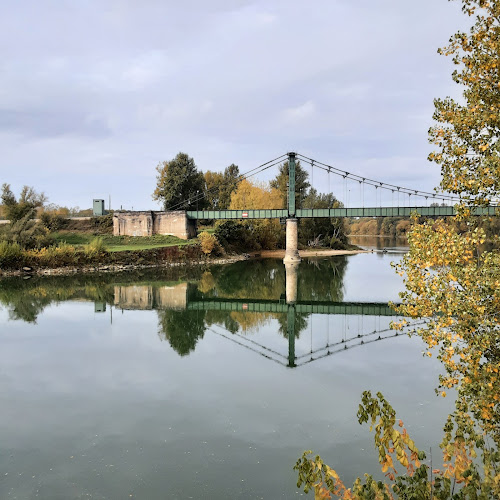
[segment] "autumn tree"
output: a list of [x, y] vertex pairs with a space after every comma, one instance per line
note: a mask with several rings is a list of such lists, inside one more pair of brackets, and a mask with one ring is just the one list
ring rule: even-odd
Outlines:
[[203, 174], [199, 172], [193, 159], [184, 153], [180, 152], [173, 160], [161, 162], [156, 168], [157, 172], [157, 185], [153, 195], [153, 200], [161, 202], [165, 210], [170, 209], [182, 209], [182, 210], [198, 208], [200, 209], [204, 208], [203, 190], [204, 188], [204, 179]]
[[231, 195], [236, 190], [241, 179], [238, 166], [232, 164], [226, 168], [223, 173], [217, 172], [207, 171], [204, 175], [205, 184], [204, 189], [204, 195], [206, 202], [206, 208], [213, 210], [221, 210], [228, 209], [231, 201]]
[[208, 171], [204, 173], [204, 196], [206, 203], [206, 208], [210, 210], [217, 210], [221, 209], [220, 196], [220, 188], [223, 182], [223, 174], [219, 172]]
[[1, 239], [9, 243], [17, 244], [23, 249], [46, 246], [51, 242], [47, 237], [47, 230], [38, 222], [34, 219], [38, 209], [42, 207], [48, 198], [42, 193], [37, 193], [32, 187], [24, 186], [18, 199], [14, 196], [9, 184], [3, 184], [1, 198], [4, 209], [5, 217], [10, 220], [10, 224], [4, 228], [0, 236]]
[[465, 200], [479, 204], [487, 204], [498, 196], [500, 189], [500, 166], [498, 132], [500, 124], [500, 55], [500, 2], [496, 0], [462, 0], [462, 10], [469, 16], [476, 15], [476, 21], [468, 33], [459, 32], [452, 36], [448, 46], [439, 50], [439, 53], [452, 56], [457, 69], [453, 72], [452, 79], [464, 89], [462, 101], [458, 102], [450, 97], [435, 100], [435, 112], [433, 118], [439, 123], [430, 130], [430, 140], [439, 148], [428, 157], [442, 167], [441, 189], [461, 195]]
[[[286, 161], [280, 165], [278, 174], [270, 183], [271, 187], [279, 191], [282, 200], [279, 208], [286, 208], [288, 197], [289, 161]], [[297, 208], [301, 207], [300, 201], [307, 196], [310, 185], [308, 181], [308, 172], [302, 168], [300, 161], [296, 161], [295, 176], [295, 203]]]
[[1, 198], [4, 216], [13, 223], [27, 216], [27, 217], [31, 219], [35, 217], [37, 209], [42, 207], [47, 200], [47, 198], [44, 193], [37, 193], [33, 187], [28, 186], [24, 186], [20, 194], [19, 199], [17, 199], [11, 189], [9, 184], [5, 183], [2, 186]]
[[[436, 100], [434, 118], [438, 124], [429, 131], [430, 141], [438, 148], [428, 158], [441, 166], [442, 177], [440, 187], [461, 197], [458, 214], [454, 220], [420, 222], [416, 215], [408, 237], [410, 249], [396, 270], [405, 278], [406, 290], [400, 295], [403, 303], [398, 310], [406, 319], [395, 323], [394, 328], [407, 327], [427, 344], [426, 355], [432, 356], [435, 350], [443, 366], [437, 392], [444, 397], [449, 389], [455, 389], [455, 409], [445, 423], [442, 444], [442, 465], [431, 471], [422, 461], [424, 457], [404, 430], [399, 430], [394, 411], [381, 395], [364, 394], [358, 414], [360, 423], [370, 422], [375, 430], [375, 444], [379, 451], [379, 462], [391, 483], [384, 483], [367, 476], [364, 482], [359, 479], [348, 489], [336, 473], [318, 457], [312, 458], [307, 453], [295, 464], [299, 474], [299, 483], [314, 489], [318, 498], [366, 499], [373, 498], [500, 499], [500, 250], [485, 251], [483, 246], [486, 236], [483, 228], [471, 214], [471, 209], [498, 199], [500, 192], [500, 77], [500, 1], [462, 0], [462, 11], [469, 16], [475, 16], [474, 24], [468, 33], [459, 32], [451, 38], [449, 46], [439, 52], [451, 56], [457, 67], [452, 79], [463, 89], [463, 98], [459, 103], [450, 98]], [[403, 466], [404, 476], [396, 474], [397, 461]]]
[[[282, 199], [278, 190], [263, 184], [252, 183], [245, 179], [240, 182], [236, 191], [232, 194], [229, 208], [232, 210], [259, 209], [275, 209], [281, 207]], [[279, 221], [271, 219], [254, 219], [241, 222], [241, 225], [246, 229], [250, 236], [246, 241], [250, 242], [258, 249], [273, 249], [277, 247], [284, 235], [284, 232], [280, 226]]]

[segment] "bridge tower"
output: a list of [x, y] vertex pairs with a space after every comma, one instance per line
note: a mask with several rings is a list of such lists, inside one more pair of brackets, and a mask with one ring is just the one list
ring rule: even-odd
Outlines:
[[298, 250], [298, 219], [296, 218], [295, 195], [295, 171], [296, 167], [295, 163], [296, 153], [291, 151], [288, 155], [289, 175], [288, 198], [288, 211], [286, 223], [286, 250], [284, 260], [284, 264], [298, 264], [301, 259]]

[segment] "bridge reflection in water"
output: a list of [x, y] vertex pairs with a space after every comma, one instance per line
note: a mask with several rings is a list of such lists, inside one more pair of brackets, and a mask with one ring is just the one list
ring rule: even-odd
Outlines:
[[[266, 314], [273, 317], [281, 317], [283, 329], [288, 339], [288, 353], [284, 354], [264, 343], [259, 342], [240, 332], [238, 328], [230, 330], [221, 328], [221, 316], [206, 329], [220, 337], [251, 350], [267, 358], [289, 367], [297, 367], [353, 347], [401, 335], [389, 328], [389, 321], [380, 321], [384, 316], [388, 320], [396, 315], [395, 311], [385, 303], [365, 302], [343, 302], [319, 300], [298, 300], [298, 266], [286, 264], [285, 293], [278, 299], [233, 298], [195, 294], [190, 294], [188, 283], [181, 283], [168, 286], [154, 286], [150, 284], [118, 285], [114, 286], [114, 306], [122, 310], [153, 310], [178, 312], [177, 321], [182, 320], [180, 327], [185, 329], [184, 334], [187, 338], [195, 338], [194, 343], [205, 331], [198, 321], [182, 321], [186, 314], [198, 312], [237, 313], [248, 315], [257, 314]], [[312, 340], [312, 315], [333, 315], [341, 317], [341, 321], [336, 323], [335, 331], [330, 335], [330, 321], [322, 322], [326, 341], [313, 349]], [[307, 353], [296, 355], [297, 321], [301, 322], [301, 328], [304, 329], [304, 317], [308, 317], [311, 324], [311, 348]], [[165, 337], [171, 341], [172, 328], [176, 321], [173, 317], [165, 328]], [[177, 349], [180, 355], [187, 354], [191, 348], [186, 351]], [[315, 337], [320, 333], [315, 330]]]

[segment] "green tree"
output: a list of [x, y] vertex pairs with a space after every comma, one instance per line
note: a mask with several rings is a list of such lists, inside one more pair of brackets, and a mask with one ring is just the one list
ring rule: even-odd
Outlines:
[[[316, 218], [312, 219], [302, 219], [299, 224], [299, 242], [304, 245], [320, 236], [320, 240], [326, 242], [326, 245], [341, 249], [346, 247], [347, 241], [343, 220], [340, 218]], [[339, 208], [343, 206], [335, 197], [332, 193], [318, 193], [315, 188], [311, 188], [303, 202], [303, 208], [317, 209], [326, 208]]]
[[232, 164], [224, 169], [224, 173], [208, 171], [204, 174], [205, 185], [204, 196], [206, 203], [206, 208], [213, 210], [221, 210], [228, 209], [231, 201], [231, 196], [237, 189], [241, 179], [238, 166]]
[[[271, 187], [279, 191], [282, 199], [282, 204], [280, 208], [287, 208], [288, 192], [289, 164], [286, 160], [279, 168], [279, 173], [270, 183]], [[307, 196], [310, 185], [308, 181], [308, 175], [307, 171], [303, 169], [299, 160], [296, 164], [295, 174], [296, 178], [295, 183], [295, 200], [297, 208], [301, 207], [300, 201]]]
[[199, 172], [195, 164], [194, 160], [184, 153], [180, 152], [173, 160], [161, 162], [156, 168], [157, 172], [157, 185], [153, 195], [153, 200], [162, 202], [165, 209], [177, 209], [181, 210], [198, 208], [202, 209], [205, 205], [203, 198], [204, 180], [203, 174]]
[[22, 189], [19, 199], [17, 199], [11, 190], [10, 185], [5, 182], [2, 186], [2, 190], [1, 199], [3, 207], [3, 213], [5, 217], [13, 223], [22, 219], [27, 216], [30, 218], [34, 218], [36, 214], [36, 209], [43, 207], [47, 200], [47, 198], [44, 193], [37, 193], [33, 187], [25, 186]]
[[221, 205], [220, 194], [221, 196], [221, 188], [223, 181], [223, 174], [219, 172], [206, 171], [204, 175], [205, 186], [204, 187], [204, 196], [206, 203], [206, 208], [210, 210], [218, 210], [222, 208]]
[[232, 164], [224, 170], [222, 186], [221, 185], [219, 201], [220, 199], [220, 209], [228, 209], [230, 205], [231, 201], [231, 196], [237, 189], [241, 181], [241, 177], [239, 172], [239, 168], [236, 164]]

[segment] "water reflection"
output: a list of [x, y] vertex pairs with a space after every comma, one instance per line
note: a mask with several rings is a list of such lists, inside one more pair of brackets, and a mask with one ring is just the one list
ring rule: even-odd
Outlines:
[[349, 235], [349, 243], [359, 246], [360, 248], [393, 253], [403, 253], [409, 250], [408, 239], [404, 236], [395, 237], [385, 236], [363, 235]]
[[[344, 301], [344, 278], [348, 261], [344, 256], [333, 259], [306, 259], [298, 266], [284, 266], [281, 260], [268, 259], [200, 269], [176, 269], [114, 276], [46, 277], [28, 280], [14, 279], [4, 280], [0, 289], [0, 301], [8, 310], [10, 319], [35, 323], [46, 306], [64, 301], [92, 301], [94, 313], [109, 313], [111, 322], [113, 309], [124, 311], [145, 310], [156, 311], [158, 319], [158, 337], [165, 341], [181, 356], [189, 355], [208, 331], [241, 345], [286, 366], [296, 367], [355, 346], [394, 336], [387, 326], [393, 313], [386, 303], [353, 303]], [[288, 340], [287, 350], [276, 347], [267, 331], [277, 332]], [[309, 330], [310, 349], [305, 349], [306, 339], [300, 339]]]

